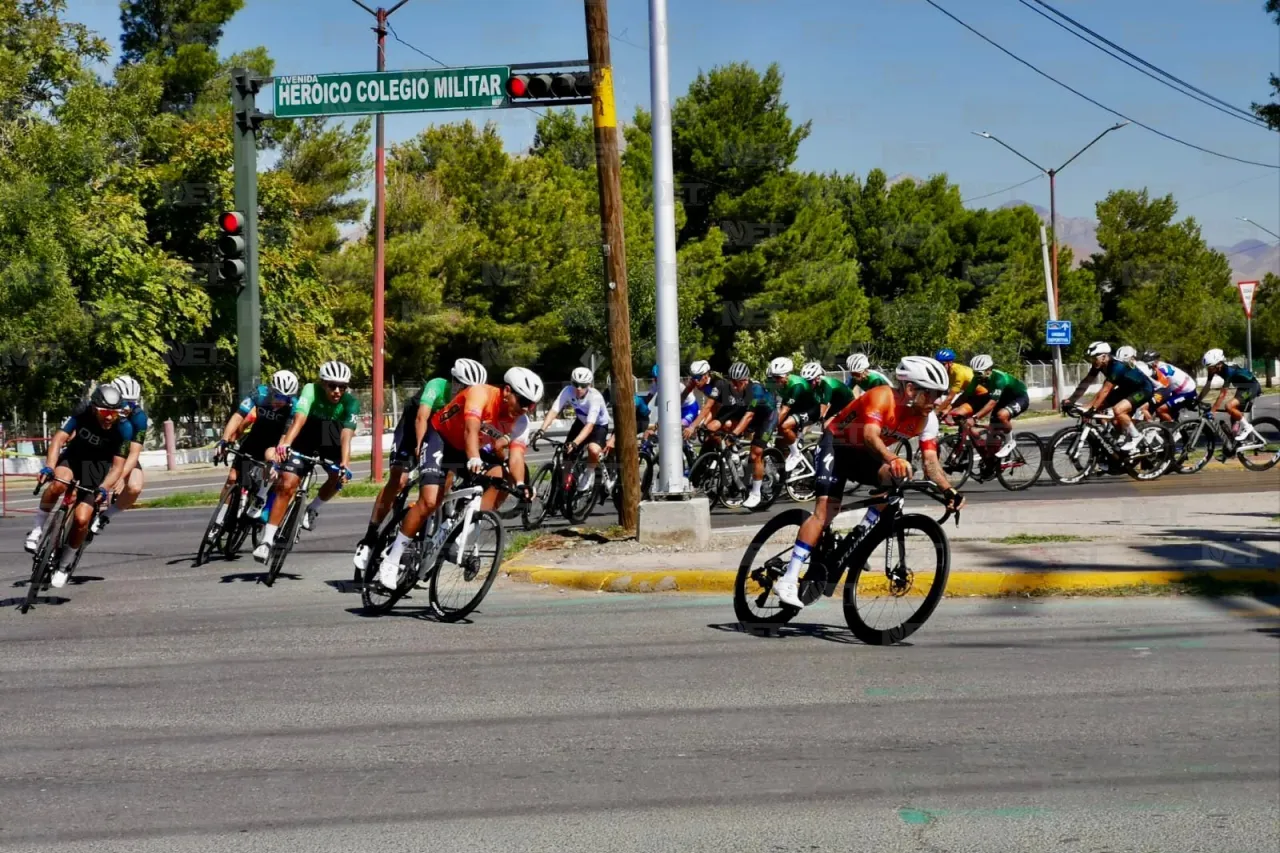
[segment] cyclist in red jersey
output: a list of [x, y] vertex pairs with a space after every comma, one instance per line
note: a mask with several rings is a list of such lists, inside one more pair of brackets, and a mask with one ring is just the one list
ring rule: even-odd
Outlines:
[[[509, 437], [506, 452], [511, 482], [529, 498], [524, 457], [531, 430], [529, 416], [544, 394], [542, 380], [532, 371], [522, 367], [513, 367], [505, 373], [503, 386], [474, 385], [467, 388], [431, 417], [421, 456], [422, 484], [418, 501], [406, 514], [396, 538], [379, 565], [379, 582], [388, 589], [394, 589], [399, 577], [400, 564], [404, 549], [439, 506], [442, 488], [449, 473], [464, 466], [472, 473], [485, 473], [492, 478], [502, 476], [502, 458], [482, 448], [482, 444], [499, 442]], [[483, 496], [481, 509], [494, 509], [505, 495], [490, 487]]]
[[[801, 526], [786, 573], [772, 587], [782, 603], [803, 608], [797, 585], [813, 547], [838, 513], [846, 481], [851, 478], [871, 487], [888, 485], [894, 480], [910, 479], [912, 466], [887, 446], [897, 440], [919, 436], [926, 476], [947, 492], [948, 508], [961, 508], [964, 497], [949, 484], [937, 455], [938, 422], [934, 405], [951, 384], [947, 371], [939, 362], [929, 357], [904, 356], [896, 370], [899, 387], [875, 386], [848, 404], [828, 423], [816, 455], [816, 504], [814, 513]], [[855, 534], [863, 535], [875, 522], [883, 505], [870, 508]]]

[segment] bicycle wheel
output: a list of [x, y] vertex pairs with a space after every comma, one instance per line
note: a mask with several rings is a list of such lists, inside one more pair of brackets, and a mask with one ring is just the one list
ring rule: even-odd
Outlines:
[[1177, 425], [1173, 435], [1174, 445], [1174, 457], [1171, 470], [1180, 474], [1191, 474], [1202, 470], [1212, 458], [1217, 443], [1214, 431], [1198, 420], [1184, 422]]
[[395, 590], [388, 590], [378, 582], [381, 560], [398, 532], [406, 510], [402, 510], [393, 516], [394, 522], [385, 526], [372, 550], [369, 562], [364, 571], [361, 593], [363, 607], [366, 612], [376, 615], [384, 615], [414, 587], [417, 577], [416, 564], [423, 542], [422, 532], [407, 545], [401, 561], [401, 566]]
[[533, 494], [533, 499], [522, 507], [522, 524], [525, 530], [532, 530], [541, 526], [552, 502], [555, 485], [553, 478], [553, 466], [550, 462], [539, 467], [529, 481]]
[[431, 577], [429, 591], [431, 606], [441, 621], [452, 622], [466, 617], [480, 604], [495, 580], [503, 557], [504, 533], [499, 519], [493, 511], [482, 510], [474, 514], [468, 540], [459, 547], [462, 530], [461, 524], [450, 531]]
[[1027, 489], [1037, 481], [1044, 467], [1044, 451], [1041, 439], [1032, 433], [1022, 432], [1014, 435], [1015, 447], [1008, 457], [1000, 460], [997, 477], [1002, 486], [1011, 491], [1018, 491]]
[[264, 579], [264, 583], [268, 586], [272, 586], [277, 578], [296, 540], [302, 512], [302, 501], [296, 496], [286, 511], [286, 515], [277, 533], [275, 544], [271, 549], [268, 572]]
[[235, 559], [248, 536], [252, 525], [249, 519], [244, 516], [242, 505], [246, 497], [237, 485], [229, 497], [226, 519], [224, 523], [223, 544], [222, 552], [225, 559], [230, 560]]
[[573, 524], [581, 524], [589, 517], [597, 502], [599, 482], [601, 474], [598, 470], [594, 472], [591, 488], [583, 490], [580, 485], [587, 475], [589, 464], [585, 458], [580, 457], [574, 461], [573, 466], [574, 475], [573, 480], [573, 492], [567, 496], [564, 509], [566, 519]]
[[942, 437], [939, 443], [939, 460], [948, 479], [954, 488], [960, 489], [970, 477], [972, 466], [972, 445], [966, 442], [960, 447], [960, 436], [954, 432]]
[[[206, 564], [214, 551], [220, 549], [218, 542], [222, 537], [222, 527], [217, 520], [223, 506], [227, 500], [227, 496], [222, 496], [215, 507], [200, 542], [194, 564], [195, 568]], [[230, 515], [228, 511], [224, 519]], [[238, 491], [238, 487], [232, 491]]]
[[718, 453], [708, 452], [696, 459], [689, 471], [689, 484], [693, 494], [707, 497], [712, 507], [721, 503], [722, 483], [722, 461]]
[[1048, 441], [1047, 469], [1052, 480], [1057, 483], [1069, 485], [1079, 483], [1090, 475], [1098, 462], [1096, 452], [1091, 442], [1083, 440], [1083, 432], [1081, 426], [1073, 426], [1062, 429]]
[[1248, 449], [1237, 450], [1237, 457], [1245, 467], [1252, 471], [1265, 471], [1275, 466], [1280, 459], [1280, 421], [1270, 417], [1261, 417], [1253, 420], [1252, 425], [1257, 435], [1251, 435], [1241, 443]]
[[786, 624], [799, 612], [797, 608], [781, 603], [772, 592], [773, 583], [786, 572], [800, 527], [811, 515], [807, 510], [797, 508], [783, 512], [766, 522], [748, 546], [741, 559], [735, 580], [733, 600], [735, 615], [744, 624]]
[[[795, 469], [787, 471], [784, 464], [780, 466], [779, 471], [783, 479], [782, 486], [791, 500], [800, 503], [806, 503], [815, 499], [816, 481], [815, 445], [802, 448], [801, 453], [804, 458], [803, 462], [797, 465]], [[781, 451], [777, 451], [778, 455], [782, 456]]]
[[1149, 481], [1156, 480], [1167, 472], [1173, 461], [1174, 440], [1172, 436], [1172, 431], [1161, 424], [1147, 423], [1140, 428], [1142, 442], [1136, 452], [1125, 467], [1125, 471], [1134, 479], [1141, 481]]
[[[859, 640], [872, 645], [889, 645], [903, 641], [921, 627], [934, 612], [944, 593], [949, 573], [950, 557], [949, 546], [943, 529], [934, 518], [920, 514], [907, 514], [890, 524], [877, 524], [856, 547], [850, 559], [850, 568], [843, 595], [845, 617], [850, 630]], [[880, 615], [886, 616], [881, 625]]]
[[39, 548], [33, 558], [32, 570], [24, 602], [20, 607], [20, 613], [27, 613], [47, 583], [52, 572], [58, 544], [63, 534], [63, 524], [67, 515], [66, 507], [60, 506], [50, 514], [45, 524]]

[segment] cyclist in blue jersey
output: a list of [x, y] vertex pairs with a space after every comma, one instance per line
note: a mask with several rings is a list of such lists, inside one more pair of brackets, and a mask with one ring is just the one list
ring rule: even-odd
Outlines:
[[[239, 439], [239, 455], [230, 467], [222, 492], [223, 499], [237, 483], [248, 476], [250, 469], [247, 459], [273, 463], [277, 460], [276, 447], [291, 421], [300, 385], [298, 377], [289, 370], [280, 370], [273, 374], [269, 385], [261, 385], [242, 400], [225, 425], [215, 453], [215, 465], [223, 460], [227, 447]], [[249, 514], [266, 516], [271, 479], [265, 475], [261, 480]], [[230, 504], [223, 502], [216, 520], [219, 530], [210, 530], [211, 541], [216, 540]]]
[[123, 404], [121, 419], [128, 422], [131, 437], [123, 471], [112, 494], [108, 507], [94, 518], [90, 533], [99, 534], [116, 514], [133, 506], [142, 492], [145, 483], [143, 470], [139, 464], [149, 423], [148, 417], [142, 406], [140, 384], [129, 375], [122, 375], [109, 383], [120, 391]]
[[[655, 402], [658, 394], [658, 365], [653, 365], [652, 374], [655, 381], [648, 393], [636, 399], [643, 401], [647, 426], [643, 430], [643, 440], [648, 440], [656, 433], [660, 408]], [[690, 378], [684, 381], [680, 393], [680, 412], [682, 429], [688, 428], [698, 416], [700, 409], [694, 389], [697, 387], [695, 378]], [[637, 402], [637, 412], [639, 416], [640, 403]]]
[[1207, 371], [1206, 383], [1196, 401], [1198, 405], [1208, 393], [1215, 377], [1222, 377], [1222, 390], [1210, 408], [1211, 413], [1218, 411], [1229, 393], [1234, 389], [1234, 394], [1225, 407], [1232, 421], [1232, 434], [1238, 442], [1248, 444], [1251, 438], [1262, 441], [1246, 418], [1252, 407], [1253, 402], [1261, 393], [1261, 385], [1253, 373], [1244, 367], [1226, 363], [1223, 350], [1214, 348], [1204, 354], [1203, 363]]
[[1159, 419], [1166, 422], [1176, 421], [1180, 411], [1193, 405], [1197, 400], [1195, 379], [1179, 368], [1162, 360], [1156, 351], [1148, 350], [1142, 354], [1142, 360], [1150, 370], [1157, 384], [1150, 407]]
[[1116, 427], [1126, 433], [1129, 439], [1120, 449], [1129, 453], [1137, 448], [1141, 441], [1141, 436], [1132, 419], [1133, 413], [1151, 400], [1154, 390], [1151, 380], [1140, 370], [1112, 357], [1110, 344], [1096, 340], [1088, 346], [1087, 353], [1092, 362], [1092, 367], [1074, 391], [1062, 404], [1064, 412], [1071, 408], [1097, 376], [1103, 378], [1102, 386], [1085, 411], [1086, 416], [1097, 410], [1110, 408], [1114, 414]]

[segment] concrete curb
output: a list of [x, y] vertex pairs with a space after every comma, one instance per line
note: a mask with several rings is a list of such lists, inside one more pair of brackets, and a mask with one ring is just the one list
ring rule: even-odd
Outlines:
[[[1267, 569], [1234, 570], [1137, 571], [1131, 572], [1081, 571], [1030, 572], [954, 571], [949, 575], [946, 597], [995, 597], [1021, 593], [1082, 592], [1141, 587], [1168, 587], [1195, 582], [1270, 584], [1280, 593], [1280, 572]], [[672, 592], [732, 594], [737, 572], [728, 570], [622, 571], [555, 569], [517, 563], [508, 568], [508, 577], [514, 581], [592, 591], [627, 593]]]

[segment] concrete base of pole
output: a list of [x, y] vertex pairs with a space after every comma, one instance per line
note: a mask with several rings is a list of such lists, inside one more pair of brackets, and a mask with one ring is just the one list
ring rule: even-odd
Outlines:
[[711, 534], [710, 505], [707, 498], [699, 497], [686, 500], [642, 501], [639, 506], [638, 541], [642, 544], [685, 544], [703, 546], [709, 544]]

